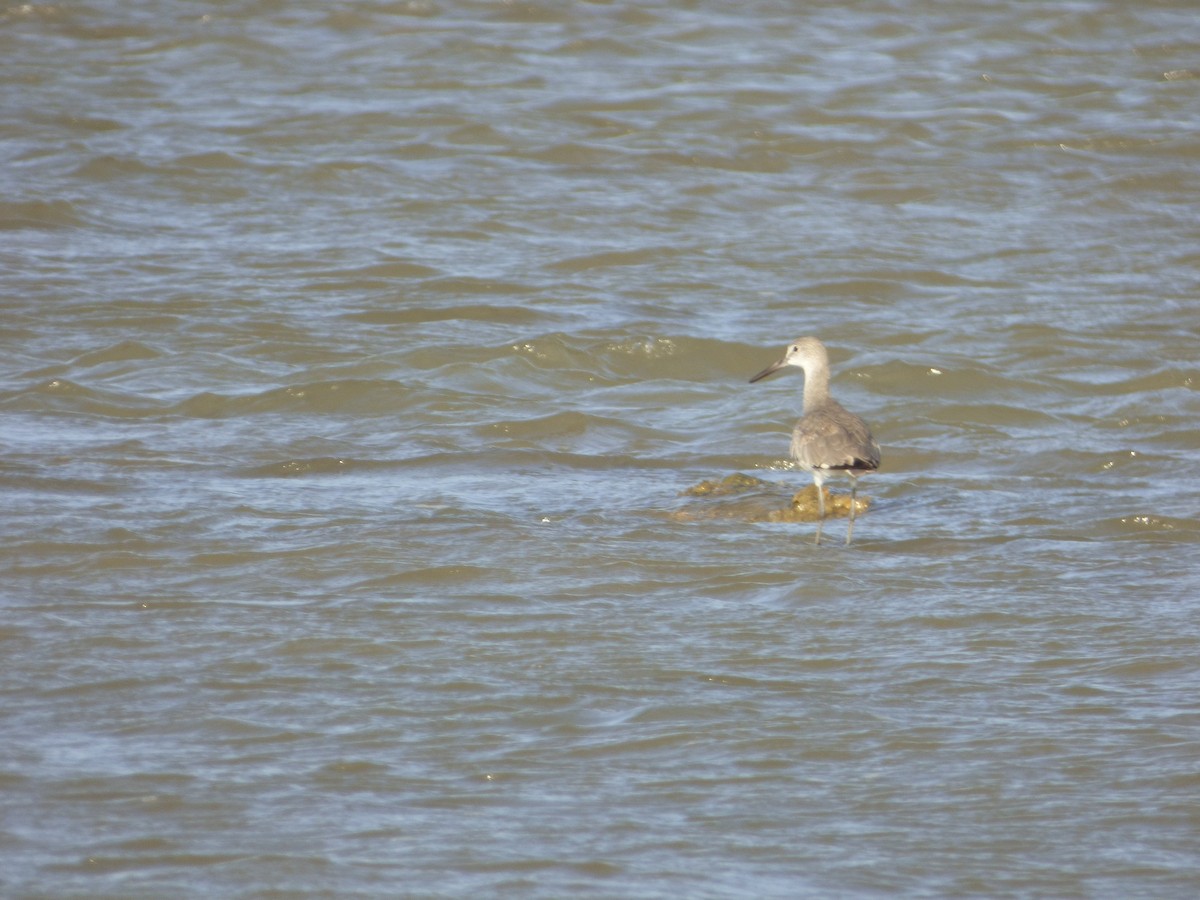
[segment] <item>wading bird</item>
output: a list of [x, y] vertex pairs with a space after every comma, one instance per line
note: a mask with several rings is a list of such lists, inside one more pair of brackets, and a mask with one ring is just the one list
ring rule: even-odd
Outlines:
[[851, 485], [851, 499], [846, 544], [850, 545], [855, 517], [857, 478], [878, 468], [881, 458], [880, 449], [865, 422], [857, 415], [848, 411], [830, 396], [828, 355], [825, 347], [816, 337], [801, 337], [790, 344], [783, 357], [750, 379], [754, 383], [788, 366], [800, 367], [804, 373], [803, 414], [794, 427], [791, 444], [791, 455], [800, 468], [811, 473], [818, 497], [819, 518], [815, 543], [820, 543], [825, 507], [822, 486], [827, 477], [838, 474], [848, 475]]

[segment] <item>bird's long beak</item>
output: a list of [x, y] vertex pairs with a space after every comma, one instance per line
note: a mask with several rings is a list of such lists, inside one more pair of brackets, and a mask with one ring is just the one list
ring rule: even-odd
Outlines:
[[766, 368], [751, 378], [749, 383], [754, 383], [773, 374], [777, 371], [787, 366], [787, 359], [784, 357]]

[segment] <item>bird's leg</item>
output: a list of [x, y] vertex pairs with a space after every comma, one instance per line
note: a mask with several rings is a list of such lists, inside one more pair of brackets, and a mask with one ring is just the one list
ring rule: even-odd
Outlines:
[[814, 484], [817, 492], [819, 516], [815, 540], [815, 545], [820, 545], [823, 524], [825, 517], [825, 507], [823, 494], [822, 481], [819, 477], [814, 477]]
[[857, 482], [856, 478], [851, 477], [851, 498], [848, 527], [846, 539], [846, 543], [848, 546], [851, 542], [852, 533], [855, 519]]

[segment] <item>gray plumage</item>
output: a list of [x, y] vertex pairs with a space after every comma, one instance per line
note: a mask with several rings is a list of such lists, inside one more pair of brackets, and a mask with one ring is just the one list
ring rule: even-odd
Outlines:
[[857, 477], [878, 468], [881, 460], [880, 448], [863, 419], [847, 410], [830, 396], [828, 354], [823, 344], [814, 337], [802, 337], [791, 343], [781, 359], [749, 379], [754, 383], [788, 366], [795, 366], [804, 370], [803, 415], [793, 429], [790, 453], [798, 466], [811, 473], [817, 490], [820, 519], [815, 540], [819, 544], [825, 512], [822, 486], [827, 477], [836, 474], [846, 475], [851, 481], [851, 501], [846, 543], [850, 544], [855, 516]]

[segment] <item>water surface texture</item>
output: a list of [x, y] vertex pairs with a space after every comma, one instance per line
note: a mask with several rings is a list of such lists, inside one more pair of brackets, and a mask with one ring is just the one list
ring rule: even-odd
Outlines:
[[[0, 9], [0, 697], [0, 895], [17, 898], [301, 897], [776, 898], [845, 896], [1194, 897], [1200, 894], [1200, 396], [1200, 34], [1194, 2], [499, 2], [484, 0], [199, 3], [87, 1]], [[871, 423], [884, 455], [848, 549], [840, 519], [815, 548], [812, 525], [759, 522], [688, 487], [743, 472], [764, 480], [760, 501], [781, 506], [809, 479], [786, 461], [803, 378], [747, 379], [806, 333], [830, 346], [834, 395]]]

